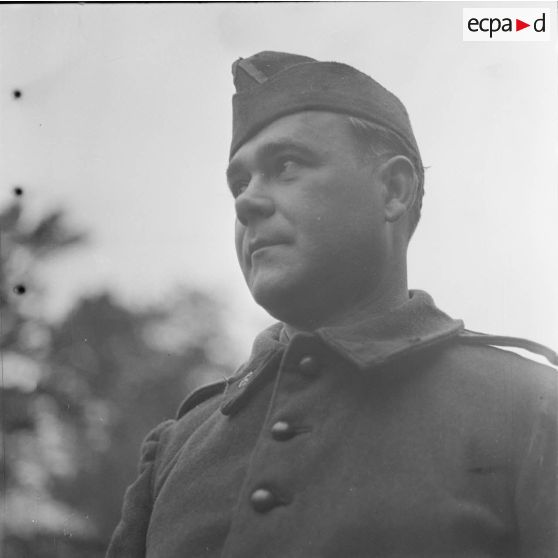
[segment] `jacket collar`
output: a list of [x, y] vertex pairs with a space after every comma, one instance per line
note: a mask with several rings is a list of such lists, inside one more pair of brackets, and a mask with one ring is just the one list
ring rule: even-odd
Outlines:
[[403, 304], [389, 312], [379, 315], [363, 317], [347, 326], [319, 328], [316, 333], [326, 344], [360, 368], [365, 369], [384, 363], [389, 360], [423, 349], [455, 335], [464, 328], [463, 322], [451, 318], [436, 307], [432, 298], [422, 290], [409, 291], [409, 299]]
[[437, 344], [459, 334], [465, 328], [462, 321], [453, 319], [438, 309], [429, 295], [421, 290], [410, 291], [408, 301], [391, 311], [380, 315], [362, 317], [348, 326], [319, 328], [313, 334], [298, 333], [288, 340], [281, 323], [276, 323], [259, 334], [254, 343], [252, 353], [248, 361], [229, 379], [224, 402], [221, 408], [224, 414], [231, 414], [251, 392], [257, 389], [263, 378], [277, 370], [281, 356], [290, 345], [300, 342], [301, 338], [313, 337], [317, 338], [343, 357], [355, 364], [362, 371]]

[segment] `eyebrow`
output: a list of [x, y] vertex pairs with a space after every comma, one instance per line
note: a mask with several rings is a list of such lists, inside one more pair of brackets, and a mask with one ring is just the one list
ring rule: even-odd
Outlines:
[[[255, 155], [256, 159], [269, 158], [286, 151], [295, 151], [303, 156], [314, 159], [316, 159], [317, 155], [314, 150], [313, 150], [306, 145], [289, 138], [284, 139], [279, 139], [265, 144], [256, 150]], [[226, 171], [227, 180], [231, 180], [232, 177], [242, 172], [244, 166], [241, 160], [232, 160]]]

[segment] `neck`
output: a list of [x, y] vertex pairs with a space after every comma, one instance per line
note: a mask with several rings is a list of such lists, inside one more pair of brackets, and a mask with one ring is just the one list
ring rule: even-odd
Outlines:
[[386, 313], [404, 304], [409, 298], [406, 278], [403, 274], [400, 281], [392, 281], [364, 297], [360, 297], [351, 304], [321, 316], [319, 310], [314, 314], [320, 318], [306, 319], [290, 323], [285, 323], [285, 332], [289, 338], [299, 331], [314, 331], [323, 327], [339, 327], [346, 326], [363, 319]]

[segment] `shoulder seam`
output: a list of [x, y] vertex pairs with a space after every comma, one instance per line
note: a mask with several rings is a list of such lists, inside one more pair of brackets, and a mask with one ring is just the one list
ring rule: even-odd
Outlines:
[[152, 467], [150, 472], [150, 476], [149, 480], [150, 488], [151, 505], [152, 507], [155, 497], [155, 471], [156, 471], [160, 453], [159, 451], [161, 438], [166, 430], [175, 422], [173, 419], [168, 419], [159, 425], [159, 430], [157, 434], [156, 441], [157, 445], [155, 451], [152, 462]]

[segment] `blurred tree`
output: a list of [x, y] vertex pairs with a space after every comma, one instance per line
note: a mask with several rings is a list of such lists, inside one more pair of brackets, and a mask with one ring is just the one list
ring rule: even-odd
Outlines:
[[156, 307], [130, 308], [116, 301], [108, 292], [77, 301], [71, 311], [57, 324], [48, 323], [41, 315], [41, 300], [46, 296], [39, 278], [41, 263], [73, 246], [79, 246], [86, 237], [66, 226], [63, 211], [53, 211], [35, 223], [24, 222], [20, 198], [0, 212], [0, 349], [2, 358], [1, 413], [3, 499], [0, 539], [5, 558], [101, 557], [119, 517], [124, 488], [134, 479], [140, 442], [149, 430], [162, 420], [172, 417], [184, 396], [200, 384], [229, 375], [232, 351], [219, 304], [209, 295], [187, 288], [178, 289]]
[[33, 222], [24, 219], [21, 197], [22, 189], [15, 189], [15, 199], [0, 212], [0, 347], [2, 380], [0, 386], [1, 423], [0, 428], [1, 443], [2, 507], [0, 513], [0, 544], [6, 556], [25, 556], [15, 549], [40, 534], [58, 533], [68, 528], [75, 530], [76, 534], [89, 536], [89, 526], [62, 503], [52, 498], [50, 491], [52, 479], [61, 472], [57, 470], [56, 449], [51, 446], [52, 433], [56, 431], [47, 414], [39, 412], [45, 404], [37, 390], [46, 360], [50, 353], [50, 328], [40, 315], [41, 286], [37, 279], [37, 269], [46, 258], [50, 258], [84, 241], [84, 235], [71, 230], [65, 222], [63, 211], [56, 210]]
[[52, 331], [53, 346], [50, 372], [42, 387], [56, 401], [65, 422], [73, 426], [75, 474], [73, 478], [62, 479], [57, 485], [56, 495], [90, 518], [103, 539], [107, 541], [118, 520], [125, 487], [135, 478], [139, 446], [146, 433], [162, 420], [172, 417], [184, 396], [199, 383], [225, 376], [231, 372], [214, 353], [215, 343], [221, 347], [221, 358], [230, 352], [219, 311], [215, 301], [199, 292], [181, 290], [163, 307], [156, 309], [129, 309], [117, 303], [106, 293], [80, 301], [64, 321]]

